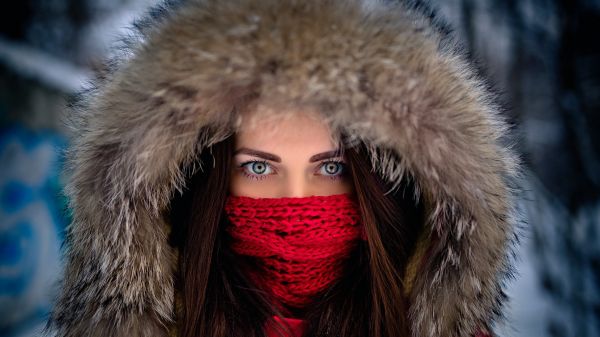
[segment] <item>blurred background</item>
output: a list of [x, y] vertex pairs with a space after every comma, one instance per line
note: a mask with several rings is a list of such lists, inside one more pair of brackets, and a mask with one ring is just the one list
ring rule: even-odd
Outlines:
[[[508, 116], [518, 127], [517, 149], [522, 153], [527, 172], [527, 183], [520, 207], [528, 220], [516, 257], [517, 275], [507, 286], [512, 299], [507, 311], [507, 323], [497, 327], [503, 337], [538, 336], [583, 337], [600, 336], [600, 131], [600, 0], [433, 0], [433, 6], [453, 27], [483, 73], [490, 78], [508, 108]], [[0, 337], [37, 336], [44, 323], [62, 266], [60, 251], [69, 215], [61, 188], [62, 151], [68, 145], [67, 132], [61, 119], [68, 101], [93, 75], [119, 36], [126, 34], [129, 23], [144, 13], [156, 0], [24, 0], [4, 3], [0, 12]]]

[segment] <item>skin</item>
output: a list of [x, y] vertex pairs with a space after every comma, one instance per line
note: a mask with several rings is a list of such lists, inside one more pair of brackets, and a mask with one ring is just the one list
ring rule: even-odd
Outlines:
[[289, 114], [284, 118], [267, 117], [255, 111], [247, 121], [242, 123], [235, 135], [235, 147], [229, 193], [235, 196], [245, 196], [257, 198], [269, 198], [323, 196], [346, 193], [351, 193], [353, 189], [345, 159], [336, 152], [337, 147], [328, 127], [316, 116], [305, 112]]

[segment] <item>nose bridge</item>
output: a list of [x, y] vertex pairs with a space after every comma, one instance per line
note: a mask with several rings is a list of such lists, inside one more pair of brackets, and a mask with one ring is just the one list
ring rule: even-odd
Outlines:
[[300, 170], [290, 171], [287, 178], [286, 183], [286, 189], [284, 192], [284, 196], [289, 197], [302, 197], [309, 196], [311, 192], [308, 180], [304, 172]]

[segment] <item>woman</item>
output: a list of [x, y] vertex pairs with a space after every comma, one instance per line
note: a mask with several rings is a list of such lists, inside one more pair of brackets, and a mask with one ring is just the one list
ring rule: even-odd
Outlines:
[[318, 0], [191, 0], [168, 4], [138, 24], [137, 44], [131, 43], [73, 112], [71, 120], [76, 131], [71, 151], [68, 191], [74, 218], [68, 232], [68, 254], [62, 289], [47, 329], [59, 336], [271, 336], [301, 334], [308, 336], [453, 336], [493, 335], [493, 323], [500, 319], [505, 298], [502, 285], [510, 267], [508, 257], [514, 234], [514, 186], [518, 172], [518, 159], [506, 143], [507, 125], [483, 82], [475, 75], [443, 25], [426, 8], [411, 1], [390, 3]]
[[[231, 324], [247, 335], [265, 328], [275, 337], [278, 322], [289, 323], [297, 336], [308, 329], [307, 336], [318, 335], [327, 329], [347, 331], [344, 335], [367, 336], [372, 323], [381, 322], [392, 335], [407, 335], [407, 324], [401, 320], [405, 313], [405, 299], [401, 280], [407, 261], [407, 252], [414, 245], [419, 227], [418, 209], [399, 194], [409, 192], [403, 189], [393, 198], [385, 196], [384, 184], [369, 172], [370, 166], [364, 148], [343, 147], [317, 115], [304, 111], [287, 111], [283, 114], [266, 113], [260, 107], [243, 121], [234, 136], [213, 146], [208, 162], [214, 161], [214, 166], [195, 178], [190, 194], [174, 201], [172, 224], [184, 224], [175, 246], [184, 247], [181, 262], [182, 309], [179, 315], [185, 336], [210, 335], [217, 324], [215, 319], [221, 311], [232, 316], [223, 328]], [[355, 308], [336, 318], [344, 321], [333, 323], [334, 317], [324, 319], [326, 311], [343, 312], [345, 307]], [[366, 261], [370, 257], [378, 267], [370, 276]], [[365, 241], [360, 239], [369, 234], [374, 254], [369, 254]], [[221, 220], [218, 213], [207, 215], [215, 209], [222, 209], [226, 208]], [[220, 256], [207, 257], [208, 251], [223, 251]], [[216, 241], [215, 245], [201, 250], [197, 246]], [[373, 297], [382, 302], [378, 307], [368, 301]], [[364, 313], [373, 309], [373, 318], [367, 318]], [[394, 256], [386, 256], [384, 251], [394, 251]], [[212, 280], [204, 278], [212, 275], [222, 275]], [[385, 232], [387, 240], [383, 243], [381, 235]], [[358, 222], [360, 212], [365, 221]], [[362, 321], [353, 321], [358, 316]]]

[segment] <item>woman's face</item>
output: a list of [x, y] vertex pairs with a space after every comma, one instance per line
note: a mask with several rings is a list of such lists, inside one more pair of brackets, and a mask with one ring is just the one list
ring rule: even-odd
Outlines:
[[255, 123], [244, 123], [236, 134], [230, 185], [230, 193], [234, 196], [245, 196], [257, 198], [268, 198], [322, 196], [352, 192], [353, 188], [345, 160], [337, 151], [339, 151], [332, 140], [330, 132], [326, 125], [310, 115], [298, 113], [282, 119], [256, 117]]

